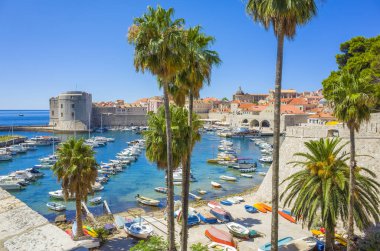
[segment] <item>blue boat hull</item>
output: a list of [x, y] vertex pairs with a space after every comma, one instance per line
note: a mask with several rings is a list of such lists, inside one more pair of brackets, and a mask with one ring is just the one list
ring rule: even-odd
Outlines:
[[210, 213], [214, 215], [217, 219], [223, 222], [230, 222], [234, 220], [232, 218], [231, 215], [227, 214], [220, 214], [212, 210], [210, 210]]
[[246, 211], [250, 213], [256, 213], [259, 211], [257, 209], [252, 206], [246, 205], [245, 208]]
[[231, 206], [233, 203], [229, 201], [223, 200], [219, 202], [223, 205]]
[[204, 223], [213, 224], [217, 223], [217, 218], [208, 218], [204, 217], [201, 213], [198, 213], [198, 216]]

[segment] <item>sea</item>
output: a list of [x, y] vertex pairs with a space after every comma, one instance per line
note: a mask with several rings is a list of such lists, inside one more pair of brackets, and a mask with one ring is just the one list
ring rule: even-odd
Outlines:
[[[157, 210], [148, 206], [144, 206], [136, 202], [135, 197], [138, 194], [160, 200], [160, 208], [164, 208], [166, 204], [166, 195], [155, 192], [154, 187], [165, 186], [165, 173], [157, 168], [155, 163], [149, 162], [145, 156], [145, 151], [143, 151], [137, 161], [126, 167], [123, 171], [111, 177], [108, 183], [104, 184], [104, 190], [89, 196], [89, 199], [96, 196], [100, 196], [107, 201], [112, 212], [115, 213], [125, 211], [131, 208], [140, 207], [147, 211]], [[207, 159], [216, 157], [221, 138], [214, 133], [203, 133], [201, 141], [197, 143], [193, 151], [191, 162], [192, 172], [197, 181], [191, 183], [190, 191], [196, 194], [196, 190], [201, 189], [206, 190], [208, 194], [202, 195], [203, 199], [208, 200], [216, 199], [223, 196], [240, 192], [258, 185], [262, 182], [263, 177], [255, 173], [253, 178], [240, 177], [240, 173], [234, 169], [207, 163]], [[29, 185], [23, 190], [11, 193], [52, 222], [59, 213], [48, 209], [46, 203], [53, 200], [49, 197], [48, 192], [60, 189], [60, 184], [51, 170], [41, 170], [46, 176]], [[106, 162], [115, 158], [116, 154], [127, 147], [127, 142], [143, 137], [131, 131], [108, 131], [103, 133], [94, 133], [90, 136], [101, 136], [115, 138], [115, 142], [110, 142], [104, 147], [95, 148], [97, 163]], [[0, 126], [33, 125], [47, 125], [49, 118], [49, 112], [45, 110], [0, 110]], [[13, 160], [8, 162], [0, 162], [0, 175], [6, 175], [17, 170], [29, 168], [39, 163], [39, 159], [53, 153], [53, 146], [41, 146], [36, 150], [14, 156]], [[253, 158], [258, 164], [257, 172], [267, 172], [269, 167], [258, 162], [261, 155], [260, 150], [250, 139], [231, 139], [239, 157]], [[66, 213], [67, 219], [73, 219], [75, 215], [75, 204], [71, 201], [59, 201], [67, 207]], [[29, 138], [40, 135], [53, 135], [47, 132], [15, 131], [15, 135], [25, 136]], [[96, 215], [104, 214], [102, 205], [93, 206], [88, 204], [89, 210]], [[231, 182], [220, 180], [220, 175], [238, 176], [238, 182]], [[180, 201], [181, 187], [175, 186], [175, 199]], [[216, 181], [222, 185], [221, 189], [212, 188], [211, 181]], [[55, 134], [63, 140], [73, 136], [73, 134]], [[0, 131], [0, 135], [11, 135], [11, 130], [6, 131]], [[79, 134], [75, 137], [89, 138], [87, 133]], [[271, 143], [272, 138], [263, 138]]]

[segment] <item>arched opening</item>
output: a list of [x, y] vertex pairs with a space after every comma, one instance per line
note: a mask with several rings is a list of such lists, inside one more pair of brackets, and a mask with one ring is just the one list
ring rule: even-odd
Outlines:
[[248, 123], [248, 119], [244, 119], [242, 122], [243, 124], [247, 124]]
[[264, 119], [261, 123], [261, 127], [270, 127], [270, 125], [269, 121], [265, 120]]
[[256, 120], [252, 120], [250, 123], [250, 126], [253, 127], [259, 127], [259, 125], [260, 125], [258, 120], [254, 119]]
[[329, 131], [328, 129], [327, 136], [328, 137], [339, 137], [339, 130], [334, 129], [330, 129]]

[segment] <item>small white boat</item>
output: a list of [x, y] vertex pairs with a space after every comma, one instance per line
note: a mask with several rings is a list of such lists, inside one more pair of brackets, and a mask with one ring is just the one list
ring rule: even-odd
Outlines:
[[243, 197], [237, 196], [232, 197], [236, 200], [241, 201], [239, 202], [244, 202], [245, 201]]
[[218, 182], [211, 181], [211, 185], [216, 188], [221, 188], [222, 187], [221, 184], [217, 183]]
[[100, 196], [96, 197], [95, 197], [89, 200], [90, 203], [93, 204], [98, 204], [102, 203], [102, 197]]
[[264, 176], [267, 174], [264, 172], [258, 172], [259, 175]]
[[190, 193], [188, 194], [196, 200], [200, 200], [203, 198], [192, 193]]
[[272, 163], [273, 161], [272, 157], [263, 157], [259, 159], [260, 162], [267, 163]]
[[238, 179], [236, 177], [224, 175], [221, 175], [219, 178], [223, 180], [230, 181], [235, 181]]
[[233, 204], [239, 204], [240, 202], [241, 201], [233, 197], [230, 197], [226, 199], [228, 201], [232, 203]]
[[135, 196], [135, 197], [137, 201], [143, 204], [151, 206], [157, 206], [161, 203], [159, 202], [161, 201], [153, 199], [146, 197], [138, 195]]
[[56, 211], [62, 211], [66, 210], [66, 206], [63, 205], [59, 203], [51, 202], [49, 202], [45, 205], [50, 209]]
[[249, 229], [242, 225], [234, 222], [228, 222], [230, 223], [226, 223], [226, 225], [229, 230], [234, 236], [242, 238], [247, 238], [249, 234]]
[[253, 178], [253, 175], [244, 173], [241, 173], [241, 176], [244, 177], [249, 178]]
[[221, 251], [236, 251], [236, 248], [232, 247], [228, 245], [215, 242], [212, 242], [212, 243], [208, 245], [208, 249], [210, 250]]
[[135, 223], [128, 227], [126, 226], [124, 226], [124, 230], [130, 235], [140, 239], [145, 239], [149, 237], [152, 234], [153, 230], [150, 226], [146, 224]]
[[153, 189], [156, 190], [154, 191], [161, 193], [167, 194], [168, 189], [165, 187], [157, 187]]
[[199, 189], [197, 192], [202, 195], [206, 194], [208, 192], [205, 190]]

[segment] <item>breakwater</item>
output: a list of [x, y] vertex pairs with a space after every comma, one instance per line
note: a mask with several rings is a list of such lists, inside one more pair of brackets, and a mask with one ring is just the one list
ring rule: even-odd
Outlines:
[[18, 144], [23, 143], [26, 139], [26, 137], [14, 137], [16, 138], [5, 141], [0, 142], [0, 147], [4, 147], [9, 146], [14, 144]]

